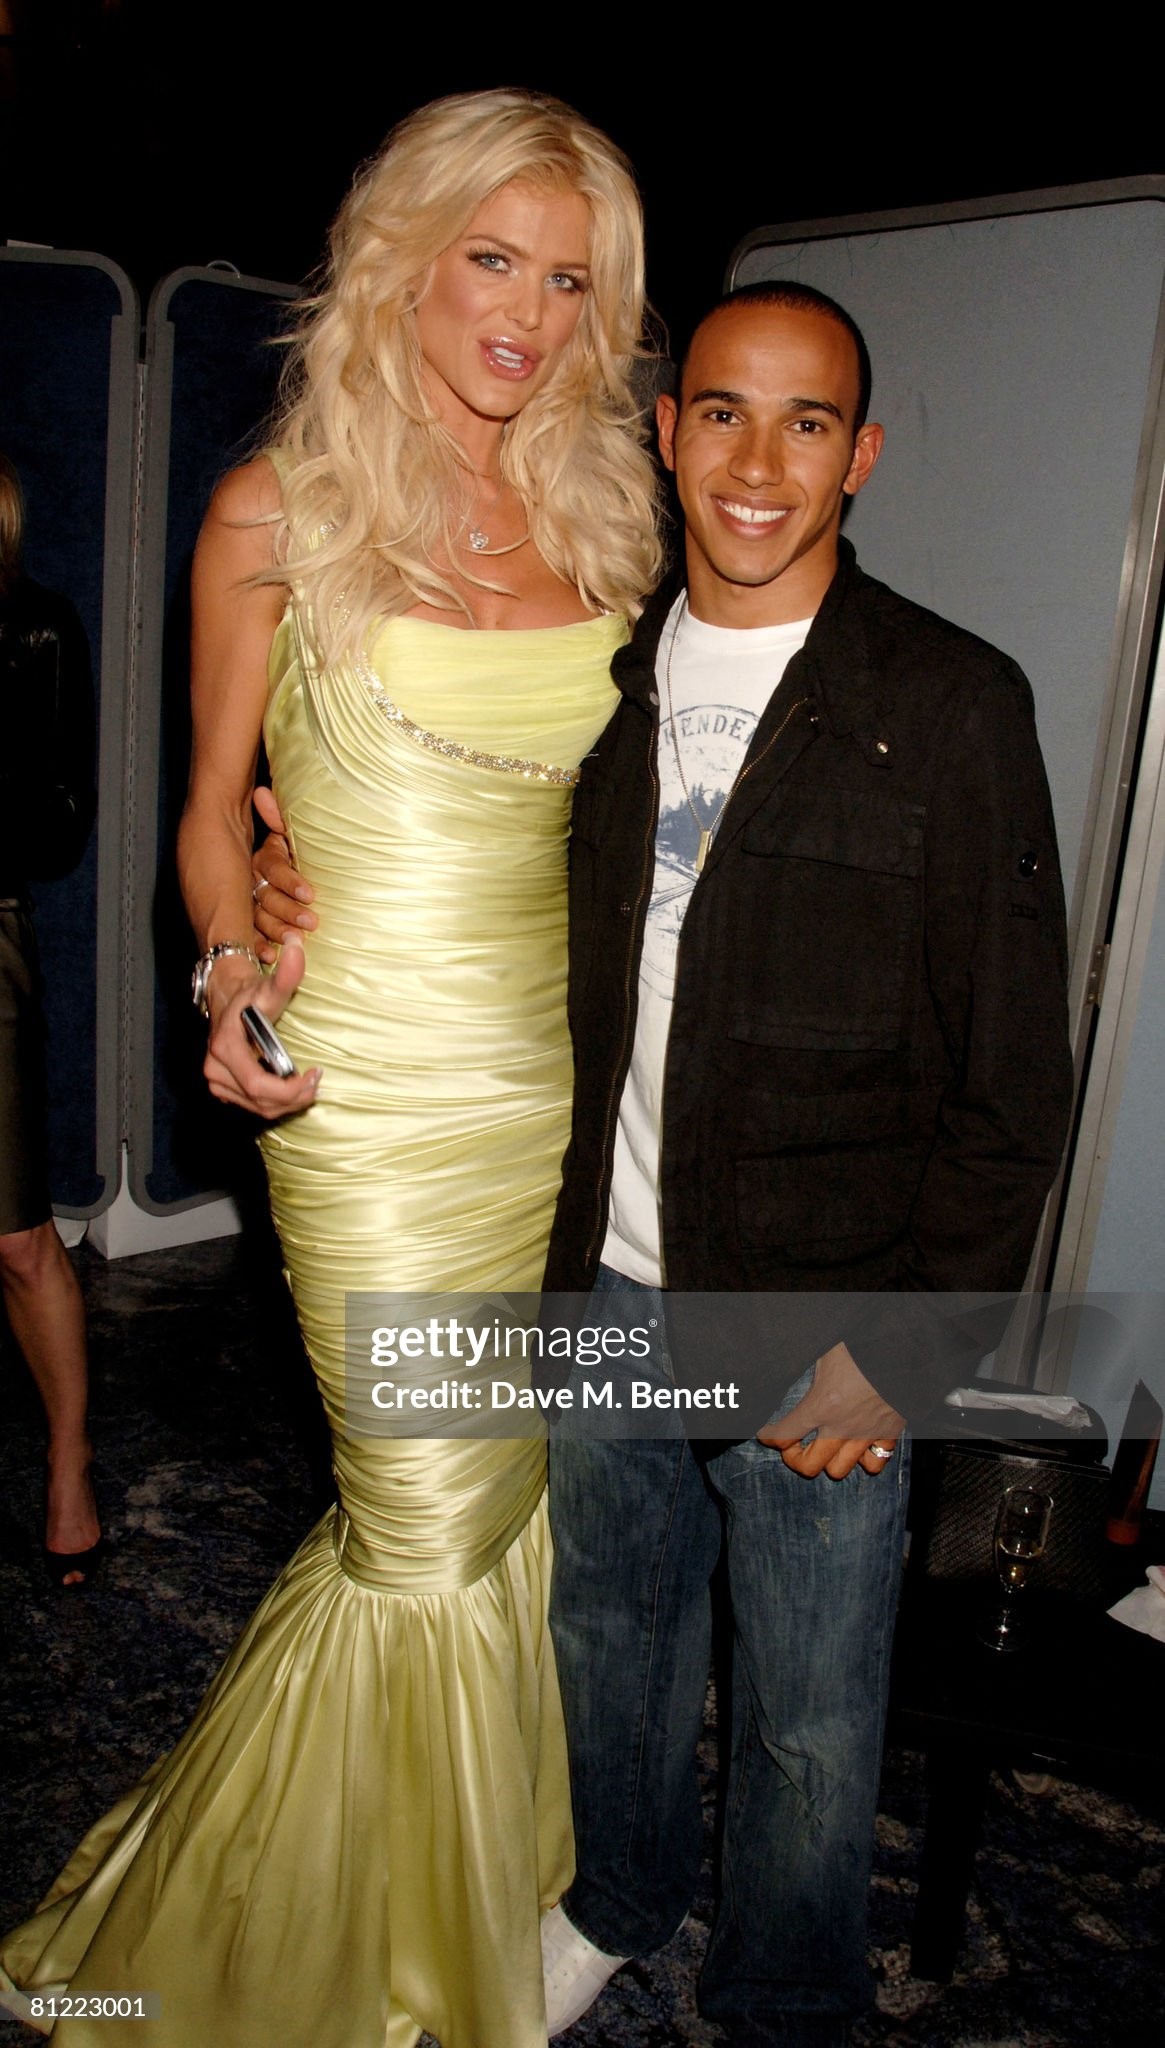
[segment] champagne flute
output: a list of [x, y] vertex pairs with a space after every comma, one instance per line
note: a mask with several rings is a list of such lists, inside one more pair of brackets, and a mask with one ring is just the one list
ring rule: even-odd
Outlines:
[[1006, 1491], [999, 1505], [994, 1532], [994, 1561], [1003, 1596], [980, 1638], [987, 1647], [999, 1651], [1016, 1650], [1022, 1637], [1022, 1627], [1014, 1602], [1029, 1583], [1046, 1546], [1053, 1504], [1052, 1497], [1028, 1486], [1014, 1486]]

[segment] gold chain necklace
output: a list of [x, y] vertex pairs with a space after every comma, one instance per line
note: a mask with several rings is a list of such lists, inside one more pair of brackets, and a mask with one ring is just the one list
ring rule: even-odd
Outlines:
[[[702, 873], [713, 838], [727, 805], [740, 783], [757, 763], [743, 763], [710, 823], [704, 826], [691, 796], [684, 773], [679, 749], [672, 695], [671, 675], [672, 659], [679, 630], [688, 609], [688, 596], [684, 590], [670, 640], [665, 668], [665, 680], [673, 753], [682, 790], [699, 835], [695, 866], [697, 877]], [[767, 753], [783, 731], [794, 713], [810, 701], [803, 697], [793, 704], [762, 752]]]
[[735, 784], [734, 780], [709, 824], [705, 826], [693, 801], [684, 773], [680, 752], [673, 704], [671, 674], [673, 657], [679, 630], [689, 608], [686, 588], [682, 595], [670, 640], [665, 668], [665, 685], [667, 694], [669, 727], [678, 776], [687, 806], [695, 823], [699, 837], [695, 865], [696, 876], [702, 873], [713, 836]]

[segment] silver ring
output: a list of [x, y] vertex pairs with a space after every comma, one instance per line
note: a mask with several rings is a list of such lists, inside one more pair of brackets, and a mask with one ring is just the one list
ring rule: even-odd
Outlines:
[[253, 901], [258, 904], [262, 891], [271, 885], [267, 878], [262, 878], [253, 885], [252, 894]]
[[883, 1460], [887, 1460], [893, 1456], [893, 1449], [876, 1444], [873, 1444], [869, 1447], [873, 1455]]

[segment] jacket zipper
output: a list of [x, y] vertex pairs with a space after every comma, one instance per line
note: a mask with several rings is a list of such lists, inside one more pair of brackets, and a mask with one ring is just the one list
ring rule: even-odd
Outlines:
[[597, 1193], [594, 1228], [586, 1252], [586, 1263], [588, 1267], [595, 1253], [603, 1223], [603, 1190], [610, 1185], [613, 1125], [625, 1077], [625, 1064], [630, 1026], [630, 986], [636, 956], [640, 914], [650, 883], [654, 863], [655, 841], [658, 824], [659, 777], [656, 761], [657, 729], [653, 729], [649, 768], [653, 791], [650, 821], [645, 843], [639, 890], [633, 905], [632, 941], [628, 951], [623, 993], [623, 1031], [604, 1123], [601, 1172]]
[[[658, 740], [655, 735], [649, 764], [654, 794], [651, 825], [644, 850], [644, 859], [638, 895], [634, 903], [635, 929], [629, 951], [623, 993], [624, 1026], [613, 1084], [609, 1097], [604, 1125], [601, 1176], [598, 1188], [594, 1226], [586, 1254], [587, 1266], [594, 1255], [603, 1219], [603, 1190], [610, 1182], [610, 1149], [613, 1122], [625, 1077], [624, 1065], [630, 1022], [630, 987], [636, 950], [636, 931], [653, 864], [654, 844], [658, 822], [658, 799], [659, 783], [655, 749]], [[747, 775], [763, 761], [797, 711], [813, 701], [809, 696], [795, 701], [759, 755], [742, 769], [721, 815], [721, 820]]]
[[718, 827], [726, 816], [732, 801], [749, 774], [763, 761], [783, 732], [797, 710], [812, 702], [810, 696], [795, 701], [786, 714], [780, 725], [755, 759], [744, 766], [737, 777], [716, 823]]

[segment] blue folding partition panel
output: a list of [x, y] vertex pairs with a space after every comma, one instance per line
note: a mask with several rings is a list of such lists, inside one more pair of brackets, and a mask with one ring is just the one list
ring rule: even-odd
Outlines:
[[90, 646], [99, 720], [98, 815], [81, 865], [61, 880], [33, 885], [49, 1029], [50, 1161], [54, 1201], [66, 1213], [91, 1216], [110, 1202], [117, 1186], [120, 1121], [119, 1067], [123, 850], [123, 771], [131, 613], [130, 596], [138, 311], [135, 294], [125, 274], [101, 255], [0, 247], [0, 441], [20, 472], [27, 508], [25, 559], [30, 576], [68, 596], [81, 618]]
[[199, 524], [217, 479], [256, 444], [273, 399], [281, 355], [273, 340], [287, 328], [292, 288], [215, 269], [182, 269], [160, 283], [147, 315], [147, 374], [139, 556], [140, 644], [134, 695], [134, 806], [130, 850], [130, 922], [134, 934], [127, 1002], [127, 1122], [130, 1190], [139, 1206], [156, 1213], [193, 1206], [232, 1186], [244, 1172], [253, 1132], [250, 1122], [213, 1104], [200, 1071], [207, 1031], [190, 1004], [190, 970], [195, 947], [176, 890], [174, 847], [189, 765], [189, 569]]

